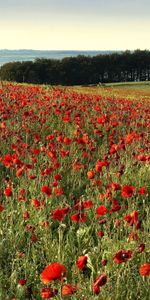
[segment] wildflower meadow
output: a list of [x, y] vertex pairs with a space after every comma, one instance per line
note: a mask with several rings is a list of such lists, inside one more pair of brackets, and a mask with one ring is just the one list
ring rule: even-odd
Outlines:
[[150, 126], [150, 95], [145, 96], [140, 92], [123, 95], [121, 91], [114, 95], [104, 88], [100, 89], [97, 93], [84, 92], [62, 87], [50, 87], [46, 86], [4, 83], [0, 90], [0, 245], [0, 300], [46, 299], [101, 300], [150, 300], [150, 142], [149, 138]]

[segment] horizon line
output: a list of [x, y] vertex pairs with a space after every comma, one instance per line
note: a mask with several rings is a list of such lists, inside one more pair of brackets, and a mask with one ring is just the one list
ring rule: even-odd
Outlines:
[[74, 51], [74, 52], [78, 51], [78, 52], [82, 51], [86, 52], [84, 51], [92, 51], [90, 52], [95, 51], [95, 52], [102, 51], [129, 51], [142, 50], [140, 51], [145, 50], [149, 50], [150, 52], [150, 49], [145, 48], [143, 49], [138, 48], [132, 49], [127, 48], [125, 49], [97, 49], [99, 50], [95, 49], [32, 49], [28, 48], [24, 49], [26, 48], [14, 49], [7, 48], [3, 48], [1, 49], [0, 50], [1, 51]]

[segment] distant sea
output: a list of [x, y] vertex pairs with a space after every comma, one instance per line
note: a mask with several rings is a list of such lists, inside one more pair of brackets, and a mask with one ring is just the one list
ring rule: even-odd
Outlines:
[[43, 58], [58, 59], [62, 59], [66, 57], [74, 57], [80, 55], [91, 56], [95, 56], [101, 54], [109, 54], [115, 52], [120, 52], [118, 51], [113, 51], [109, 50], [103, 51], [87, 51], [63, 50], [11, 50], [3, 49], [1, 50], [0, 51], [0, 66], [4, 64], [9, 62], [20, 61], [33, 61], [37, 58]]

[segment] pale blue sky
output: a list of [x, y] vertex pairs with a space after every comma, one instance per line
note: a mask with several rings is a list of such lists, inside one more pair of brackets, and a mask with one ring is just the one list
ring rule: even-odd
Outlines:
[[101, 0], [25, 0], [0, 0], [0, 49], [40, 49], [57, 50], [66, 49], [77, 50], [105, 50], [146, 49], [150, 49], [150, 0]]

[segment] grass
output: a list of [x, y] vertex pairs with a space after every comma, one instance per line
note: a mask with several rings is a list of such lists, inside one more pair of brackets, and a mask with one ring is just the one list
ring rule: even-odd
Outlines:
[[[146, 91], [133, 91], [122, 88], [114, 91], [114, 87], [90, 88], [73, 87], [69, 88], [13, 84], [7, 83], [0, 90], [0, 99], [2, 118], [0, 123], [1, 133], [0, 158], [0, 260], [0, 300], [51, 299], [50, 292], [54, 299], [92, 300], [96, 299], [107, 300], [148, 300], [150, 296], [149, 284], [150, 280], [150, 223], [149, 219], [150, 213], [149, 202], [150, 198], [149, 137], [149, 127], [148, 118], [150, 110], [150, 97], [145, 95]], [[64, 266], [67, 270], [66, 276], [50, 270], [55, 262]], [[46, 274], [47, 285], [41, 276], [47, 266], [50, 266]], [[140, 270], [146, 263], [149, 270], [142, 275]], [[54, 289], [59, 290], [55, 296]], [[54, 278], [50, 280], [52, 273]]]

